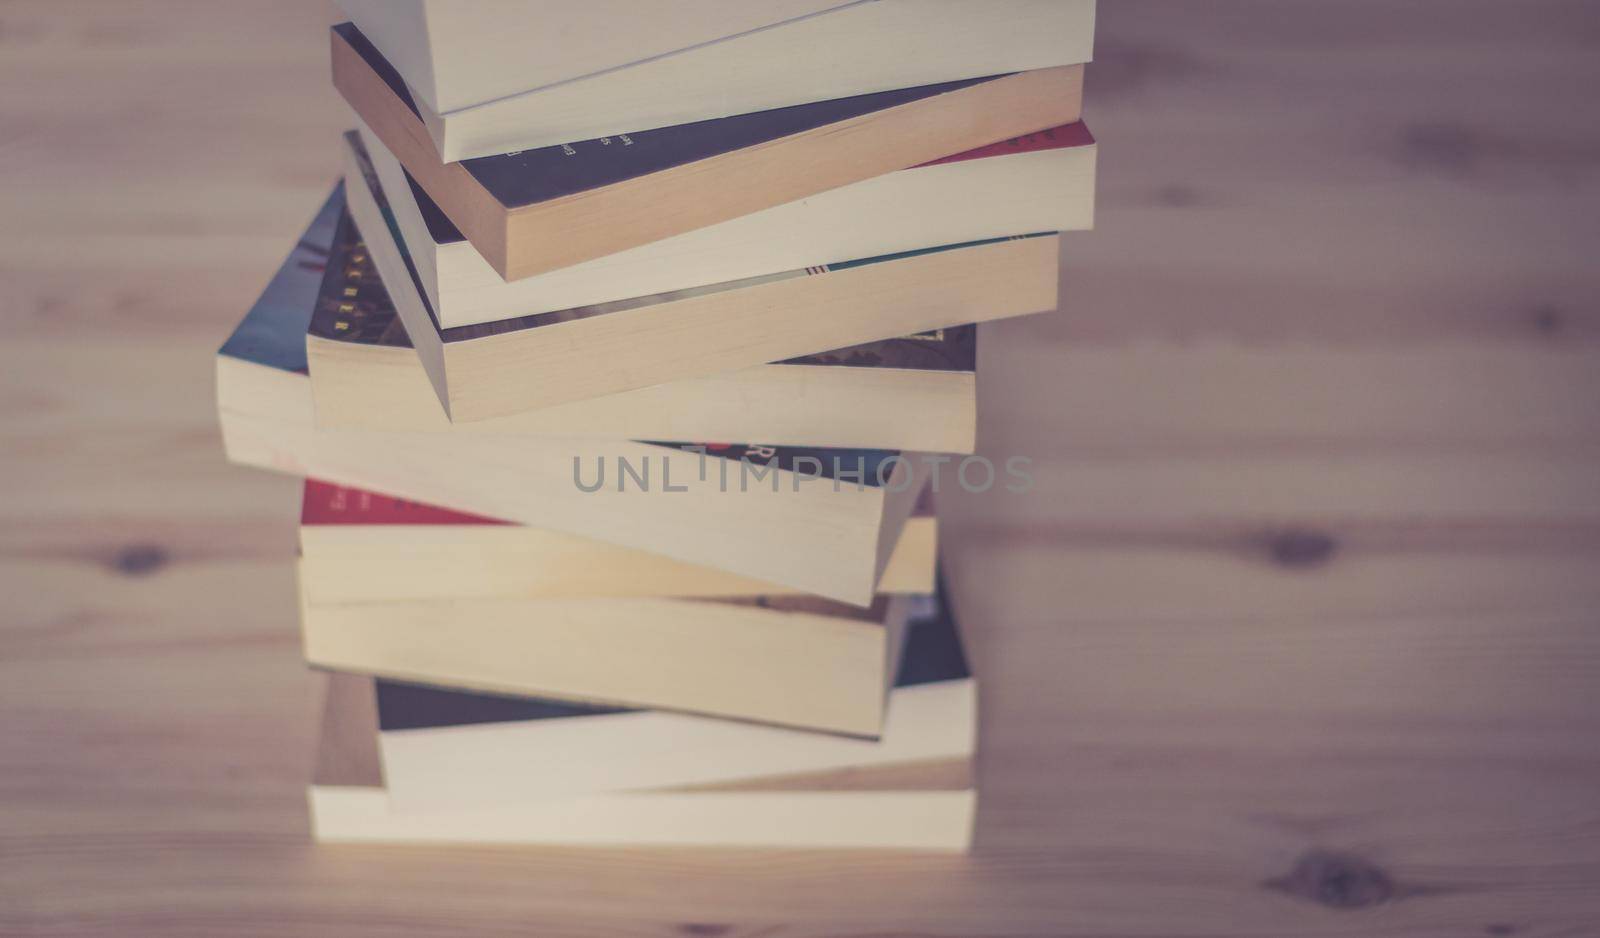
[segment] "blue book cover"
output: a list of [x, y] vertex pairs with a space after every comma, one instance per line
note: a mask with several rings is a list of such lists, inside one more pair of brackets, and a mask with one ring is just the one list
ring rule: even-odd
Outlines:
[[322, 287], [327, 265], [341, 217], [345, 215], [343, 183], [337, 185], [255, 303], [219, 350], [219, 354], [281, 370], [303, 373], [308, 369], [305, 345], [305, 334]]

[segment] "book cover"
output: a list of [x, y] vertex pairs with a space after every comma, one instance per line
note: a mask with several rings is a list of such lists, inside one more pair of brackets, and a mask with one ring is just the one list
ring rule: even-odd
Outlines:
[[255, 303], [220, 348], [218, 354], [281, 370], [305, 374], [308, 369], [304, 339], [314, 305], [322, 291], [329, 256], [333, 249], [336, 231], [345, 213], [344, 186], [340, 182], [327, 198], [304, 233]]
[[1097, 142], [1083, 120], [1074, 122], [993, 143], [919, 164], [912, 169], [1029, 152], [1093, 145]]
[[411, 348], [410, 340], [348, 211], [343, 211], [339, 217], [331, 243], [325, 271], [307, 329], [308, 333], [316, 337], [355, 344]]
[[307, 478], [304, 482], [300, 523], [304, 526], [325, 526], [340, 525], [363, 526], [407, 525], [508, 525], [513, 523], [485, 516], [448, 509], [406, 499]]

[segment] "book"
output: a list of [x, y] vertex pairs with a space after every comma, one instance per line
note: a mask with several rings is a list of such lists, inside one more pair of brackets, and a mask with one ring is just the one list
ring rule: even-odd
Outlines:
[[811, 103], [447, 163], [432, 147], [424, 120], [397, 73], [351, 24], [331, 29], [333, 83], [364, 122], [503, 278], [514, 280], [586, 261], [969, 149], [1075, 121], [1081, 117], [1082, 66], [1074, 65], [966, 79]]
[[1078, 230], [1092, 227], [1096, 144], [1081, 121], [1015, 138], [865, 180], [613, 254], [514, 281], [501, 278], [368, 128], [358, 127], [363, 148], [372, 166], [423, 297], [444, 329], [736, 280], [763, 274], [896, 253], [930, 245], [964, 243], [1025, 232]]
[[[583, 597], [739, 597], [789, 594], [794, 590], [634, 549], [624, 548], [560, 532], [506, 522], [308, 478], [304, 483], [299, 537], [301, 589], [309, 606], [413, 600], [573, 598]], [[880, 593], [926, 594], [933, 590], [938, 528], [927, 489], [902, 530], [877, 587]]]
[[976, 694], [958, 642], [930, 653], [908, 646], [883, 739], [874, 742], [651, 711], [596, 711], [552, 703], [433, 691], [339, 673], [331, 674], [309, 798], [314, 839], [324, 842], [437, 842], [608, 846], [641, 845], [902, 849], [960, 851], [970, 847], [976, 801], [973, 767]]
[[953, 619], [929, 601], [910, 624], [880, 739], [869, 740], [663, 711], [599, 707], [555, 701], [487, 695], [379, 680], [377, 684], [379, 742], [391, 806], [398, 812], [441, 811], [467, 804], [482, 807], [601, 792], [736, 784], [769, 789], [815, 787], [846, 779], [859, 784], [869, 775], [886, 782], [916, 773], [923, 778], [942, 777], [957, 787], [971, 787], [976, 730], [976, 689]]
[[[976, 328], [970, 325], [936, 330], [702, 377], [690, 378], [476, 422], [453, 424], [445, 414], [395, 309], [408, 304], [412, 321], [427, 318], [426, 301], [416, 286], [415, 269], [386, 225], [365, 241], [348, 219], [337, 229], [327, 273], [306, 334], [306, 353], [319, 428], [443, 432], [454, 430], [576, 438], [763, 440], [780, 445], [883, 448], [969, 453], [975, 444]], [[403, 269], [406, 277], [391, 289], [377, 272]]]
[[[795, 270], [654, 296], [446, 329], [405, 302], [395, 306], [445, 413], [455, 422], [482, 420], [914, 333], [1054, 309], [1057, 299], [1059, 244], [1054, 233], [1041, 233]], [[381, 187], [355, 133], [346, 134], [346, 193], [358, 230], [372, 233], [389, 224], [380, 204]], [[385, 284], [402, 284], [411, 277], [403, 265], [385, 270], [385, 253], [373, 254]]]
[[881, 596], [865, 609], [804, 595], [706, 599], [637, 597], [558, 599], [452, 599], [318, 605], [303, 601], [302, 635], [305, 658], [313, 667], [482, 692], [679, 711], [868, 737], [879, 734], [910, 604], [906, 596]]
[[425, 0], [348, 0], [340, 4], [361, 31], [393, 66], [417, 104], [433, 148], [446, 162], [867, 93], [1090, 61], [1094, 18], [1093, 0], [986, 0], [979, 4], [938, 0], [774, 0], [661, 4], [630, 0], [532, 5], [506, 0], [462, 4]]
[[870, 604], [891, 549], [931, 469], [927, 460], [894, 451], [622, 441], [568, 440], [474, 434], [320, 431], [314, 425], [304, 340], [337, 225], [340, 194], [337, 190], [217, 356], [218, 411], [227, 456], [233, 461], [381, 492], [629, 547], [862, 606]]

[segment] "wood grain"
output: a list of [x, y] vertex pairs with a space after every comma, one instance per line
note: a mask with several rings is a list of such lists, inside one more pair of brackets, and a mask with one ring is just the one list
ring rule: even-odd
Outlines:
[[223, 464], [211, 411], [212, 352], [276, 266], [337, 173], [341, 106], [327, 79], [326, 8], [299, 4], [7, 3], [0, 21], [0, 587], [0, 933], [20, 935], [1072, 935], [1577, 936], [1600, 923], [1600, 714], [1600, 519], [1599, 123], [1600, 17], [1588, 3], [1104, 3], [1086, 113], [1102, 145], [1099, 231], [1066, 236], [1062, 311], [987, 329], [980, 383], [982, 451], [1033, 457], [1034, 492], [946, 499], [945, 556], [983, 687], [978, 852], [968, 859], [740, 852], [316, 849], [307, 842], [304, 802], [320, 688], [298, 659], [292, 573], [296, 484]]

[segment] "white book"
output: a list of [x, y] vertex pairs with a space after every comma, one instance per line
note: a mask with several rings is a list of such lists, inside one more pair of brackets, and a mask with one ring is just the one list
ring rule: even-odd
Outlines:
[[579, 599], [423, 601], [301, 606], [303, 649], [307, 662], [321, 668], [495, 694], [612, 706], [659, 708], [867, 737], [881, 735], [910, 599], [904, 596], [882, 597], [866, 611], [805, 596], [757, 597], [712, 600], [590, 597]]

